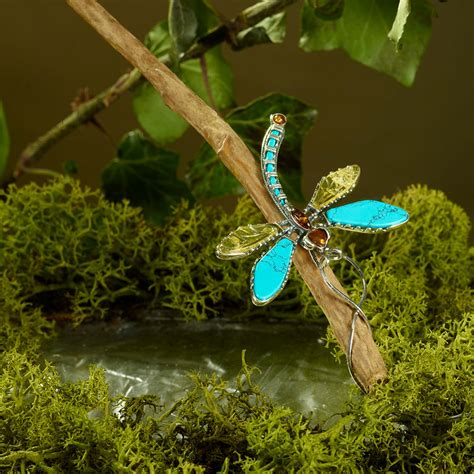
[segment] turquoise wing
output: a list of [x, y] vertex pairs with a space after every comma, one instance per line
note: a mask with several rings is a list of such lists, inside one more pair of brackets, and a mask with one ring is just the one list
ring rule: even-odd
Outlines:
[[294, 241], [284, 236], [276, 242], [273, 246], [256, 261], [252, 269], [251, 276], [251, 288], [252, 300], [254, 304], [259, 306], [267, 304], [275, 298], [283, 289], [287, 281], [291, 265], [292, 256], [296, 245]]
[[325, 212], [326, 217], [330, 226], [343, 228], [351, 231], [364, 232], [370, 232], [387, 231], [403, 224], [408, 221], [409, 217], [408, 213], [402, 208], [379, 201], [371, 200], [364, 200], [332, 208]]

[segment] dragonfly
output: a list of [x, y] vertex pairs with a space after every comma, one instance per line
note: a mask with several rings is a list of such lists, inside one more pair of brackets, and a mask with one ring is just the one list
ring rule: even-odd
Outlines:
[[[251, 299], [256, 306], [267, 305], [281, 293], [287, 282], [295, 249], [299, 245], [309, 251], [312, 259], [319, 269], [327, 286], [350, 305], [355, 310], [348, 345], [348, 364], [350, 372], [356, 382], [352, 369], [352, 347], [357, 317], [361, 317], [370, 329], [370, 325], [361, 307], [367, 293], [367, 288], [363, 273], [358, 264], [340, 250], [329, 246], [332, 228], [340, 228], [350, 231], [366, 233], [385, 232], [405, 224], [409, 218], [407, 211], [399, 207], [378, 200], [362, 200], [335, 207], [334, 205], [353, 191], [358, 182], [360, 174], [360, 167], [354, 164], [338, 169], [321, 178], [304, 210], [294, 207], [288, 199], [281, 184], [277, 170], [279, 151], [285, 136], [286, 115], [279, 113], [270, 114], [270, 125], [263, 138], [261, 149], [261, 169], [264, 185], [283, 216], [282, 220], [274, 223], [254, 224], [239, 227], [228, 235], [217, 245], [216, 252], [217, 257], [225, 260], [242, 258], [263, 249], [252, 268], [250, 277]], [[355, 268], [361, 278], [363, 290], [358, 304], [333, 285], [325, 272], [325, 268], [330, 262], [341, 259], [345, 260]]]
[[267, 304], [277, 297], [283, 289], [287, 281], [295, 248], [299, 245], [313, 253], [333, 259], [343, 255], [327, 246], [330, 239], [330, 228], [340, 228], [350, 231], [368, 233], [388, 231], [400, 226], [408, 221], [409, 215], [404, 209], [381, 201], [371, 200], [363, 200], [336, 207], [332, 206], [347, 195], [356, 187], [360, 174], [360, 166], [350, 165], [332, 172], [320, 180], [306, 208], [302, 211], [292, 205], [284, 192], [277, 173], [277, 164], [279, 152], [285, 133], [286, 117], [280, 113], [270, 115], [270, 125], [263, 138], [261, 150], [261, 167], [264, 184], [285, 219], [277, 223], [251, 224], [237, 228], [220, 242], [216, 250], [217, 257], [221, 259], [235, 259], [245, 257], [265, 247], [270, 247], [256, 261], [251, 271], [251, 297], [254, 304], [259, 306]]

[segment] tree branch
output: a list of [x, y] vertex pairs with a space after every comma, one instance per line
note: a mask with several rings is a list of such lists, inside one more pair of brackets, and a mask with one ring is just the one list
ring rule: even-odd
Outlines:
[[[115, 49], [141, 72], [161, 95], [167, 106], [180, 115], [197, 130], [216, 152], [225, 165], [241, 183], [253, 199], [268, 221], [273, 222], [280, 220], [281, 216], [262, 183], [259, 170], [253, 155], [233, 129], [211, 108], [182, 82], [178, 77], [161, 62], [136, 38], [94, 0], [66, 0], [69, 5], [88, 23]], [[353, 311], [350, 306], [334, 294], [325, 284], [320, 273], [312, 261], [308, 252], [298, 245], [295, 254], [295, 265], [318, 303], [325, 313], [340, 345], [346, 353]], [[353, 369], [358, 379], [368, 391], [376, 381], [386, 377], [385, 365], [368, 329], [359, 319], [357, 323], [353, 351]], [[342, 287], [332, 272], [328, 269], [327, 273], [332, 283], [343, 291]]]
[[137, 85], [140, 81], [142, 76], [138, 70], [136, 69], [122, 76], [111, 86], [90, 100], [81, 105], [77, 109], [30, 145], [22, 152], [12, 178], [16, 179], [25, 172], [28, 164], [41, 158], [53, 145], [83, 124], [88, 122], [99, 112], [107, 107], [125, 92]]
[[[144, 80], [139, 70], [135, 69], [123, 75], [112, 85], [88, 101], [79, 106], [76, 110], [24, 149], [20, 156], [13, 175], [5, 180], [1, 185], [4, 189], [11, 183], [28, 170], [28, 166], [42, 157], [55, 144], [82, 125], [92, 120], [96, 114], [108, 107], [125, 93], [134, 89]], [[271, 0], [258, 3], [244, 10], [234, 18], [215, 28], [198, 40], [180, 58], [180, 62], [202, 57], [205, 52], [223, 42], [228, 41], [232, 44], [237, 33], [256, 24], [263, 19], [274, 15], [298, 0]], [[167, 55], [159, 59], [165, 64], [170, 65], [170, 59]]]

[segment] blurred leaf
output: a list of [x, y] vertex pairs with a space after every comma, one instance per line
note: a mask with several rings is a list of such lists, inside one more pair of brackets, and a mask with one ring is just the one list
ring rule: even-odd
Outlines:
[[[188, 123], [165, 105], [159, 93], [148, 83], [144, 83], [135, 91], [133, 101], [134, 112], [140, 124], [153, 139], [160, 145], [173, 142], [183, 135], [188, 127]], [[209, 84], [217, 107], [221, 110], [232, 106], [234, 102], [233, 93], [233, 77], [232, 70], [220, 51], [218, 46], [205, 54]], [[185, 61], [181, 66], [178, 74], [182, 80], [204, 100], [209, 104], [210, 102], [203, 78], [199, 59]], [[156, 25], [147, 35], [145, 39], [145, 44], [156, 56], [161, 57], [169, 53], [171, 42], [168, 32], [168, 21], [163, 21]]]
[[105, 168], [102, 174], [102, 184], [107, 199], [114, 201], [119, 201], [127, 197], [134, 206], [141, 207], [147, 220], [160, 225], [170, 212], [172, 206], [178, 204], [182, 198], [193, 199], [185, 183], [177, 179], [176, 175], [179, 159], [177, 154], [157, 147], [150, 141], [144, 137], [141, 131], [135, 130], [125, 135], [119, 145], [116, 158]]
[[283, 43], [286, 33], [286, 12], [282, 12], [267, 18], [266, 18], [250, 28], [243, 30], [237, 35], [234, 49], [239, 50], [252, 46], [265, 43]]
[[2, 102], [0, 100], [0, 176], [3, 176], [7, 164], [10, 147], [10, 139], [7, 124], [6, 117], [3, 106]]
[[[137, 88], [133, 97], [133, 106], [134, 112], [140, 124], [157, 143], [162, 145], [176, 140], [185, 132], [188, 127], [187, 122], [165, 105], [161, 97], [151, 84], [147, 82]], [[168, 21], [162, 21], [155, 25], [147, 34], [144, 41], [145, 46], [157, 57], [160, 58], [168, 54], [171, 47], [171, 39], [168, 30]]]
[[[221, 110], [228, 108], [234, 105], [233, 83], [233, 73], [230, 66], [223, 56], [219, 47], [216, 47], [206, 53], [205, 56], [209, 85], [217, 108]], [[205, 85], [199, 59], [186, 61], [182, 64], [180, 76], [184, 83], [189, 87], [207, 103], [210, 104], [210, 100]]]
[[169, 9], [169, 29], [171, 37], [174, 42], [175, 48], [178, 56], [189, 48], [196, 38], [198, 25], [196, 16], [188, 0], [170, 0]]
[[396, 2], [384, 0], [346, 0], [342, 17], [334, 21], [325, 21], [318, 17], [309, 0], [305, 0], [302, 12], [300, 47], [305, 51], [310, 52], [340, 48], [344, 49], [351, 58], [377, 70], [393, 77], [408, 87], [413, 83], [419, 63], [428, 43], [431, 32], [431, 9], [425, 0], [418, 0], [412, 3], [412, 11], [404, 29], [404, 47], [400, 52], [388, 38], [389, 30], [396, 13]]
[[[278, 112], [284, 113], [288, 120], [285, 137], [280, 153], [278, 168], [281, 183], [290, 200], [296, 203], [304, 202], [301, 190], [301, 166], [302, 142], [304, 137], [312, 125], [316, 116], [316, 110], [296, 99], [285, 95], [274, 93], [256, 100], [243, 107], [236, 108], [227, 115], [226, 120], [245, 142], [257, 160], [260, 160], [260, 147], [265, 132], [269, 125], [270, 114]], [[194, 195], [199, 198], [206, 198], [242, 194], [244, 189], [222, 163], [217, 155], [207, 144], [203, 144], [197, 156], [191, 163], [187, 178]]]
[[196, 158], [191, 162], [189, 172], [186, 177], [194, 195], [199, 199], [243, 194], [244, 190], [239, 182], [222, 163], [212, 148], [204, 141], [199, 150]]
[[133, 101], [133, 106], [134, 112], [140, 124], [143, 128], [158, 144], [162, 145], [173, 142], [183, 135], [188, 127], [188, 123], [182, 118], [165, 105], [164, 101], [159, 94], [150, 83], [146, 82], [138, 87], [134, 94]]
[[388, 38], [395, 43], [398, 47], [401, 39], [403, 35], [404, 29], [411, 10], [411, 5], [410, 0], [399, 0], [399, 2], [396, 16], [391, 29], [388, 34]]
[[310, 0], [310, 3], [314, 10], [315, 15], [321, 19], [326, 21], [337, 20], [342, 16], [344, 8], [344, 0]]
[[219, 20], [215, 11], [205, 0], [170, 0], [169, 11], [169, 31], [178, 56], [189, 48], [194, 42], [198, 38], [208, 33], [211, 29], [219, 24]]
[[[153, 139], [160, 145], [173, 142], [183, 135], [189, 125], [184, 119], [166, 106], [160, 95], [150, 83], [144, 83], [136, 90], [133, 100], [134, 112], [140, 124]], [[209, 84], [218, 110], [227, 108], [233, 104], [233, 73], [227, 62], [223, 57], [219, 48], [215, 48], [205, 54]], [[199, 60], [195, 59], [183, 63], [179, 74], [184, 83], [209, 104], [210, 100], [205, 85]]]
[[154, 26], [147, 34], [144, 41], [144, 45], [158, 58], [168, 54], [171, 47], [171, 39], [169, 34], [168, 25], [168, 21], [161, 21]]
[[72, 176], [77, 174], [79, 170], [78, 163], [74, 160], [67, 160], [63, 165], [64, 173], [67, 175]]

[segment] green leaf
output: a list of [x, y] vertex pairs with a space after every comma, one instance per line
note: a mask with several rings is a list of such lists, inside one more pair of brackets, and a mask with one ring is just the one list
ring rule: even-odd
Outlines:
[[[304, 198], [301, 191], [301, 166], [302, 142], [304, 137], [314, 122], [316, 115], [316, 110], [296, 99], [285, 95], [274, 93], [256, 100], [243, 107], [236, 108], [227, 115], [226, 120], [229, 124], [243, 139], [257, 160], [259, 160], [261, 143], [265, 132], [269, 125], [270, 114], [278, 112], [284, 113], [288, 120], [285, 137], [280, 153], [280, 157], [278, 169], [281, 183], [290, 200], [296, 203], [304, 202]], [[194, 195], [199, 198], [207, 198], [243, 194], [243, 188], [222, 163], [217, 155], [207, 144], [203, 144], [197, 156], [191, 163], [187, 178]]]
[[170, 0], [169, 11], [169, 31], [176, 51], [178, 56], [183, 53], [200, 37], [208, 33], [211, 29], [219, 24], [219, 20], [215, 11], [205, 0]]
[[144, 41], [144, 45], [158, 58], [160, 58], [168, 54], [171, 48], [171, 39], [169, 34], [168, 23], [167, 21], [161, 21], [154, 26], [147, 34]]
[[79, 170], [78, 163], [74, 160], [67, 160], [63, 165], [63, 169], [65, 174], [69, 176], [73, 176], [77, 174]]
[[[172, 142], [179, 138], [185, 132], [188, 127], [187, 122], [165, 105], [161, 97], [151, 84], [147, 82], [137, 88], [133, 97], [133, 106], [134, 112], [140, 124], [155, 141], [161, 145]], [[162, 21], [155, 25], [147, 34], [144, 41], [145, 46], [157, 57], [161, 58], [169, 54], [171, 47], [171, 39], [168, 30], [168, 21]]]
[[237, 35], [235, 44], [233, 45], [233, 49], [240, 50], [252, 46], [265, 43], [281, 43], [284, 41], [286, 33], [286, 12], [282, 12], [266, 18], [250, 28], [243, 30]]
[[182, 118], [165, 105], [164, 101], [151, 84], [147, 82], [139, 86], [135, 92], [133, 98], [133, 106], [134, 112], [140, 124], [143, 128], [158, 144], [162, 145], [173, 142], [183, 135], [188, 127], [188, 123]]
[[[233, 73], [230, 66], [223, 56], [219, 47], [216, 47], [206, 53], [204, 57], [206, 63], [207, 75], [211, 92], [216, 106], [219, 111], [230, 107], [234, 105], [233, 82]], [[205, 84], [201, 67], [200, 61], [197, 59], [184, 62], [181, 66], [180, 79], [207, 103], [211, 104]]]
[[191, 162], [189, 172], [186, 177], [187, 181], [191, 188], [194, 196], [199, 199], [243, 194], [244, 190], [239, 182], [228, 170], [222, 163], [212, 148], [205, 142], [201, 146], [195, 159]]
[[157, 147], [150, 141], [144, 137], [141, 131], [135, 130], [125, 135], [119, 145], [116, 158], [105, 168], [102, 174], [102, 184], [106, 197], [112, 201], [119, 201], [126, 198], [135, 206], [141, 207], [147, 220], [157, 224], [163, 223], [164, 219], [171, 211], [171, 207], [179, 203], [182, 197], [191, 201], [192, 197], [185, 183], [177, 179], [176, 174], [179, 161], [179, 156], [175, 153]]
[[354, 60], [393, 77], [406, 86], [410, 86], [413, 82], [422, 56], [427, 46], [431, 32], [431, 9], [425, 0], [417, 0], [412, 3], [412, 11], [406, 23], [404, 30], [404, 47], [400, 51], [387, 36], [396, 14], [397, 3], [392, 0], [346, 0], [342, 17], [334, 21], [325, 21], [318, 17], [310, 3], [306, 0], [302, 12], [300, 47], [305, 51], [310, 52], [340, 48], [344, 49]]
[[[189, 125], [184, 119], [166, 106], [160, 95], [151, 84], [145, 83], [136, 90], [133, 100], [134, 112], [140, 124], [155, 141], [161, 145], [175, 141], [184, 134]], [[207, 73], [210, 88], [216, 105], [219, 110], [227, 108], [233, 104], [233, 74], [229, 65], [223, 57], [218, 47], [205, 53]], [[207, 103], [211, 102], [205, 85], [199, 59], [186, 61], [182, 65], [179, 75], [185, 84], [189, 87]]]
[[[188, 123], [165, 105], [159, 93], [147, 82], [138, 87], [134, 94], [133, 101], [134, 112], [140, 124], [155, 141], [161, 145], [173, 142], [183, 135], [188, 127]], [[234, 102], [233, 93], [233, 74], [231, 68], [221, 53], [220, 48], [216, 47], [205, 54], [206, 69], [210, 88], [217, 108], [221, 110], [232, 106]], [[208, 96], [199, 59], [195, 59], [184, 62], [177, 73], [183, 81], [204, 100], [209, 104], [211, 102]], [[157, 57], [163, 57], [169, 53], [171, 45], [167, 22], [163, 21], [154, 27], [148, 34], [145, 40], [145, 44]]]
[[3, 106], [2, 102], [0, 100], [0, 176], [3, 176], [7, 163], [9, 153], [10, 149], [10, 139], [8, 130], [7, 125], [6, 117]]
[[324, 1], [318, 0], [310, 0], [310, 3], [314, 10], [315, 15], [321, 19], [326, 21], [335, 20], [339, 19], [342, 16], [344, 8], [344, 0], [328, 0]]
[[388, 38], [395, 43], [398, 47], [403, 34], [406, 23], [411, 10], [411, 4], [410, 0], [399, 0], [399, 2], [396, 16], [391, 29], [388, 34]]

